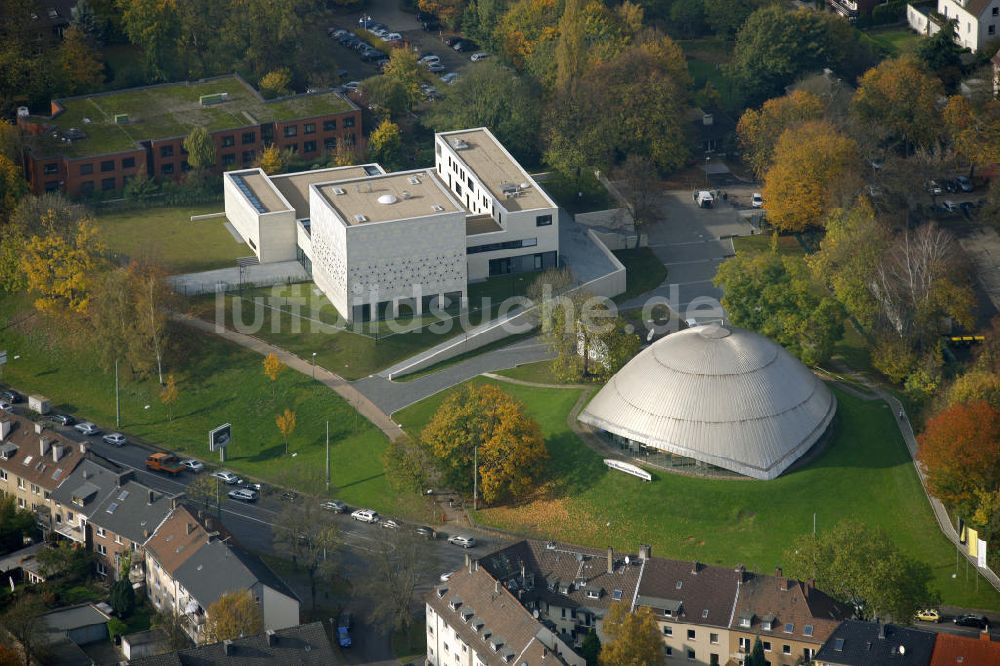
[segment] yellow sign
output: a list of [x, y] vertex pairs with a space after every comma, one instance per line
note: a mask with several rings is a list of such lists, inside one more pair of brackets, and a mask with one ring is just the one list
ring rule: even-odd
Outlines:
[[967, 528], [968, 544], [968, 554], [973, 557], [978, 557], [978, 535], [977, 531], [971, 528]]

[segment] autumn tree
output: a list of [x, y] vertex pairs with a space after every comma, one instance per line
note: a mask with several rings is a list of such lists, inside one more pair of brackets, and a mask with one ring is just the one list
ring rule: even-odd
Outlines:
[[[448, 395], [421, 434], [421, 441], [437, 459], [449, 487], [472, 491], [473, 481], [469, 472], [478, 475], [480, 492], [487, 503], [492, 504], [506, 497], [521, 498], [531, 491], [548, 456], [539, 425], [526, 415], [522, 404], [495, 386], [487, 384], [461, 387]], [[474, 458], [479, 464], [473, 469]]]
[[827, 531], [800, 537], [784, 555], [789, 574], [804, 580], [815, 580], [818, 587], [840, 601], [853, 607], [860, 619], [907, 622], [919, 608], [933, 606], [937, 600], [928, 587], [931, 577], [929, 568], [902, 551], [883, 530], [850, 520], [843, 520]]
[[[495, 30], [496, 40], [500, 49], [518, 71], [526, 71], [534, 60], [545, 54], [553, 57], [558, 36], [557, 26], [559, 19], [558, 3], [554, 0], [513, 0], [500, 17]], [[554, 57], [550, 65], [552, 78], [555, 73]]]
[[36, 295], [34, 305], [39, 311], [53, 313], [81, 314], [86, 312], [90, 302], [93, 277], [101, 264], [100, 254], [103, 250], [103, 245], [98, 238], [96, 226], [88, 220], [82, 220], [77, 223], [71, 238], [59, 235], [32, 236], [26, 244], [21, 260], [21, 267], [27, 279], [28, 290]]
[[58, 61], [67, 84], [68, 91], [72, 94], [77, 94], [96, 91], [104, 82], [104, 66], [100, 59], [99, 53], [90, 42], [86, 34], [76, 26], [70, 26], [64, 30], [62, 43], [59, 48]]
[[651, 610], [644, 606], [630, 613], [628, 604], [621, 602], [611, 604], [604, 619], [603, 628], [606, 639], [601, 648], [599, 662], [603, 666], [664, 666], [666, 662], [660, 630]]
[[398, 491], [421, 493], [426, 489], [440, 485], [440, 473], [436, 464], [436, 460], [428, 449], [407, 436], [401, 436], [391, 441], [381, 456], [387, 479], [392, 487]]
[[167, 408], [169, 421], [173, 420], [173, 407], [179, 397], [179, 391], [176, 382], [175, 377], [173, 373], [169, 373], [166, 378], [166, 382], [161, 391], [160, 396], [161, 403]]
[[940, 81], [923, 70], [919, 63], [910, 56], [884, 61], [864, 74], [861, 78], [852, 103], [852, 110], [862, 122], [882, 129], [883, 139], [898, 142], [908, 151], [915, 147], [929, 147], [937, 140], [940, 132], [941, 122], [937, 104], [944, 93]]
[[187, 619], [178, 613], [174, 613], [172, 609], [168, 608], [166, 610], [155, 613], [150, 620], [151, 628], [156, 629], [163, 635], [167, 646], [174, 652], [191, 646], [191, 642], [185, 630]]
[[976, 492], [995, 492], [1000, 490], [1000, 410], [985, 401], [953, 404], [928, 420], [924, 431], [919, 437], [918, 459], [926, 471], [928, 487], [935, 496], [957, 509], [962, 516], [971, 516], [980, 502]]
[[180, 26], [177, 11], [177, 3], [158, 0], [116, 0], [117, 6], [121, 13], [121, 24], [124, 32], [131, 42], [142, 49], [147, 76], [154, 80], [169, 81], [176, 64], [178, 38], [180, 33]]
[[724, 262], [718, 270], [713, 283], [724, 290], [722, 303], [733, 325], [756, 331], [776, 341], [808, 365], [822, 364], [832, 355], [834, 346], [843, 335], [843, 322], [845, 315], [841, 306], [835, 299], [818, 292], [802, 259], [770, 252], [759, 254], [740, 254]]
[[276, 399], [277, 383], [279, 377], [286, 367], [274, 352], [269, 352], [265, 357], [262, 363], [264, 375], [270, 380], [272, 391], [272, 400]]
[[457, 27], [460, 21], [465, 4], [462, 0], [418, 0], [417, 5], [421, 11], [435, 15], [449, 27], [453, 29]]
[[261, 633], [264, 627], [262, 610], [255, 600], [253, 594], [249, 589], [224, 593], [206, 609], [205, 639], [207, 643], [215, 643]]
[[946, 406], [984, 401], [993, 407], [1000, 408], [1000, 376], [989, 369], [974, 367], [956, 377], [944, 392], [943, 401]]
[[[46, 236], [59, 235], [71, 243], [79, 221], [87, 216], [86, 210], [82, 206], [72, 203], [59, 193], [46, 193], [40, 196], [28, 195], [17, 201], [16, 206], [10, 213], [0, 233], [0, 289], [12, 293], [25, 291], [28, 285], [25, 273], [22, 269], [21, 264], [27, 243], [33, 235]], [[0, 219], [3, 219], [4, 212], [0, 210]]]
[[265, 147], [258, 160], [257, 166], [263, 170], [266, 174], [271, 175], [283, 172], [286, 167], [287, 160], [285, 154], [280, 151], [276, 145], [270, 144]]
[[773, 1], [774, 0], [730, 0], [724, 3], [708, 1], [704, 3], [705, 19], [712, 30], [717, 36], [730, 40], [734, 39], [737, 33], [752, 13], [757, 9]]
[[34, 658], [40, 658], [48, 642], [48, 634], [46, 624], [42, 618], [47, 609], [41, 598], [31, 594], [20, 594], [0, 618], [0, 626], [8, 632], [20, 645], [24, 660], [24, 666], [31, 666]]
[[185, 497], [196, 506], [200, 506], [206, 512], [213, 509], [217, 512], [221, 512], [221, 499], [222, 495], [221, 480], [206, 474], [202, 474], [196, 476], [185, 488]]
[[406, 93], [411, 105], [415, 103], [420, 99], [421, 93], [419, 86], [422, 79], [424, 70], [418, 61], [418, 56], [414, 51], [407, 49], [394, 49], [391, 53], [382, 75], [386, 79], [399, 85]]
[[266, 99], [270, 99], [287, 95], [291, 93], [291, 88], [292, 76], [290, 70], [284, 66], [270, 71], [261, 78], [259, 85], [262, 94]]
[[415, 620], [412, 607], [422, 572], [422, 562], [426, 562], [431, 550], [426, 540], [409, 530], [391, 530], [388, 536], [376, 541], [368, 557], [369, 561], [368, 571], [363, 584], [368, 597], [375, 600], [368, 618], [373, 624], [387, 626], [406, 635]]
[[654, 224], [661, 219], [663, 210], [660, 195], [661, 183], [657, 175], [655, 166], [648, 157], [633, 154], [628, 156], [614, 174], [623, 196], [628, 202], [634, 223], [636, 239], [636, 249], [640, 246], [643, 229]]
[[557, 89], [565, 89], [571, 86], [575, 86], [586, 68], [586, 25], [584, 19], [585, 0], [567, 0], [563, 8], [563, 12], [558, 25], [559, 38], [556, 48], [556, 79], [555, 84]]
[[776, 143], [784, 131], [807, 121], [821, 120], [825, 114], [822, 100], [812, 93], [800, 90], [794, 90], [786, 95], [768, 100], [759, 110], [751, 108], [744, 112], [737, 125], [737, 132], [744, 159], [759, 178], [763, 178], [771, 164]]
[[193, 128], [184, 140], [183, 145], [184, 149], [188, 154], [187, 161], [193, 169], [208, 169], [214, 166], [216, 161], [216, 150], [214, 142], [205, 127], [199, 126]]
[[276, 549], [290, 558], [295, 568], [304, 570], [309, 580], [312, 609], [316, 610], [316, 591], [318, 582], [333, 575], [335, 571], [334, 555], [339, 544], [338, 529], [329, 512], [321, 508], [321, 499], [317, 497], [306, 497], [304, 501], [286, 504], [276, 520], [273, 532], [273, 539]]
[[[396, 80], [388, 78], [383, 75], [376, 75], [364, 80], [361, 84], [361, 90], [366, 101], [370, 107], [384, 117], [395, 118], [401, 118], [411, 110], [415, 102], [412, 90], [407, 85]], [[344, 145], [341, 141], [338, 148]]]
[[176, 302], [176, 294], [168, 283], [165, 270], [157, 264], [132, 261], [128, 267], [129, 280], [133, 289], [132, 296], [136, 317], [132, 324], [137, 335], [137, 343], [131, 351], [131, 364], [142, 372], [150, 371], [152, 364], [149, 360], [154, 358], [159, 384], [164, 385], [163, 362], [165, 350], [168, 343], [168, 327], [170, 310]]
[[297, 424], [297, 419], [295, 411], [287, 408], [281, 413], [276, 415], [275, 419], [276, 425], [283, 439], [285, 448], [285, 455], [288, 455], [288, 440], [295, 431]]
[[402, 156], [402, 136], [399, 126], [388, 118], [384, 118], [369, 137], [369, 147], [373, 159], [392, 168], [400, 165]]
[[937, 75], [949, 90], [953, 90], [961, 79], [963, 72], [962, 56], [965, 50], [956, 40], [956, 25], [954, 21], [944, 21], [937, 32], [933, 35], [921, 40], [916, 52], [917, 59], [926, 67]]
[[1000, 102], [992, 97], [978, 104], [961, 95], [956, 95], [951, 97], [942, 112], [942, 118], [952, 146], [956, 152], [969, 162], [969, 177], [971, 178], [977, 165], [985, 166], [1000, 162]]
[[27, 192], [27, 183], [24, 178], [22, 172], [11, 158], [5, 155], [0, 155], [0, 219], [6, 219], [15, 208], [20, 200]]
[[772, 164], [765, 174], [763, 196], [767, 204], [768, 222], [781, 231], [801, 231], [809, 227], [822, 225], [827, 212], [854, 194], [859, 186], [859, 157], [857, 145], [853, 140], [837, 131], [831, 124], [825, 121], [809, 121], [785, 130], [777, 140]]

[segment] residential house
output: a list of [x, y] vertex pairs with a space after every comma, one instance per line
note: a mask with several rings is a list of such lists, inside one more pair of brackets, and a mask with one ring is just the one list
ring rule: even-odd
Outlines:
[[88, 454], [88, 446], [83, 443], [76, 443], [23, 417], [3, 412], [0, 416], [0, 495], [14, 497], [19, 507], [36, 513], [44, 530], [51, 529], [51, 518], [55, 505], [51, 499], [52, 492], [62, 484]]
[[157, 179], [180, 179], [190, 168], [182, 142], [194, 127], [206, 127], [216, 148], [215, 173], [255, 164], [263, 148], [270, 145], [308, 159], [317, 158], [341, 144], [364, 148], [360, 109], [344, 96], [331, 90], [266, 100], [242, 78], [234, 74], [190, 82], [170, 83], [54, 100], [48, 116], [32, 115], [26, 107], [18, 110], [17, 124], [27, 136], [26, 176], [33, 192], [61, 191], [71, 196], [84, 196], [119, 191], [140, 174]]
[[268, 666], [272, 664], [295, 664], [303, 666], [331, 666], [337, 664], [339, 660], [333, 650], [329, 634], [334, 628], [328, 627], [322, 622], [315, 622], [277, 630], [268, 630], [264, 633], [159, 655], [134, 659], [130, 662], [132, 666], [211, 666], [215, 664], [229, 666]]
[[59, 535], [85, 547], [89, 545], [88, 522], [101, 503], [121, 486], [132, 474], [132, 470], [126, 470], [111, 462], [95, 456], [81, 461], [77, 466], [51, 494], [51, 527]]
[[0, 578], [33, 585], [38, 583], [45, 582], [46, 579], [42, 572], [42, 566], [37, 557], [40, 550], [49, 546], [44, 542], [38, 542], [16, 551], [0, 557]]
[[858, 18], [862, 16], [870, 16], [875, 6], [884, 2], [886, 0], [826, 0], [826, 4], [832, 11], [841, 15], [853, 22]]
[[762, 641], [766, 659], [774, 666], [792, 666], [812, 659], [844, 619], [852, 617], [853, 612], [851, 608], [836, 601], [815, 587], [812, 581], [804, 582], [785, 577], [779, 567], [773, 577], [741, 571], [731, 630], [730, 654], [738, 659], [750, 652], [757, 637]]
[[203, 642], [209, 607], [226, 592], [249, 590], [261, 607], [265, 628], [275, 630], [299, 624], [299, 600], [291, 590], [257, 557], [242, 549], [228, 536], [220, 538], [220, 531], [211, 530], [183, 505], [178, 505], [170, 513], [145, 544], [147, 596], [158, 610], [180, 615], [185, 619], [184, 628], [196, 643]]
[[975, 52], [984, 47], [986, 43], [997, 38], [1000, 27], [1000, 0], [937, 0], [936, 11], [930, 11], [919, 3], [909, 4], [907, 8], [907, 19], [911, 28], [922, 34], [930, 36], [938, 32], [945, 21], [951, 21], [955, 27], [955, 41], [961, 46]]
[[853, 620], [842, 622], [831, 634], [825, 643], [815, 656], [816, 666], [867, 666], [885, 663], [897, 666], [929, 666], [934, 648], [936, 634], [914, 628]]
[[145, 581], [145, 555], [143, 546], [157, 528], [178, 504], [179, 496], [164, 493], [150, 488], [133, 480], [129, 480], [106, 496], [88, 520], [92, 531], [91, 543], [98, 556], [97, 570], [100, 575], [111, 575], [114, 580], [120, 576], [123, 559], [127, 557], [130, 563], [129, 578], [134, 584]]
[[963, 664], [971, 666], [977, 664], [1000, 664], [1000, 643], [992, 640], [988, 631], [984, 631], [976, 638], [942, 632], [938, 632], [929, 666], [956, 666]]

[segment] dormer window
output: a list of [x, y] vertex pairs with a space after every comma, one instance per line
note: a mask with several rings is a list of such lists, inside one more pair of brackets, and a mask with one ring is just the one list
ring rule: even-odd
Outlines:
[[792, 623], [786, 623], [784, 626], [784, 633], [790, 634], [794, 633], [794, 624]]

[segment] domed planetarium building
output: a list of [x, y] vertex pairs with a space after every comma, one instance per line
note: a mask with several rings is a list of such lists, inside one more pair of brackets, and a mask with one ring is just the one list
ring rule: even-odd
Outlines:
[[629, 444], [692, 459], [700, 466], [713, 466], [758, 479], [774, 479], [813, 446], [827, 430], [836, 412], [836, 400], [823, 381], [776, 343], [754, 332], [713, 323], [691, 328], [661, 338], [627, 363], [598, 393], [578, 418], [583, 422]]

